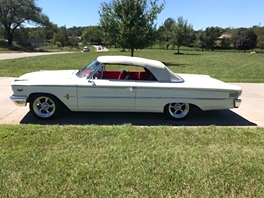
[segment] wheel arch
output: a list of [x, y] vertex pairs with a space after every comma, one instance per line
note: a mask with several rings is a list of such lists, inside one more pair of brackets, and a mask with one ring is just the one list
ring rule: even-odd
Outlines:
[[[188, 103], [189, 104], [191, 109], [195, 108], [202, 109], [200, 107], [195, 104], [191, 103]], [[174, 103], [176, 102], [173, 102], [169, 103], [168, 103], [164, 105], [163, 110], [163, 114], [165, 111], [167, 106], [172, 103]], [[186, 103], [188, 102], [180, 102], [182, 103]]]
[[32, 98], [36, 96], [37, 95], [46, 95], [54, 97], [59, 101], [61, 105], [63, 105], [63, 107], [69, 110], [69, 109], [66, 105], [65, 103], [64, 105], [64, 102], [58, 97], [54, 94], [45, 92], [33, 92], [35, 93], [31, 93], [27, 99], [27, 102], [30, 103]]
[[181, 101], [174, 102], [170, 103], [168, 103], [164, 106], [163, 113], [168, 117], [171, 119], [176, 120], [182, 120], [189, 116], [192, 112], [194, 108], [198, 108], [195, 104], [191, 103], [189, 103]]

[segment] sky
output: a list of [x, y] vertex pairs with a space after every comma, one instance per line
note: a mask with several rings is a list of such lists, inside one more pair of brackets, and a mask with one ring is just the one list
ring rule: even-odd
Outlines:
[[[255, 25], [260, 26], [264, 26], [264, 0], [165, 0], [165, 5], [163, 11], [158, 16], [156, 23], [160, 27], [167, 18], [172, 18], [176, 20], [181, 17], [193, 26], [194, 30], [205, 30], [207, 27], [216, 26], [223, 28], [237, 28], [242, 27], [249, 28]], [[56, 24], [59, 26], [65, 26], [68, 28], [75, 26], [83, 26], [99, 25], [99, 16], [98, 12], [102, 3], [104, 2], [108, 3], [113, 0], [38, 0], [36, 2], [38, 6], [42, 8], [42, 12], [48, 16], [51, 22]], [[164, 0], [158, 0], [159, 4], [163, 2]]]

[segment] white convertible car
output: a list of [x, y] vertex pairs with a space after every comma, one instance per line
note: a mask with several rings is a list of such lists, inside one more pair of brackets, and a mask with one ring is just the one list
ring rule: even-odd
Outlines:
[[39, 71], [25, 74], [16, 79], [12, 84], [13, 95], [11, 97], [14, 103], [20, 106], [25, 106], [29, 103], [30, 112], [39, 119], [49, 119], [58, 115], [65, 106], [71, 111], [110, 112], [163, 112], [170, 117], [174, 119], [181, 119], [186, 117], [193, 107], [198, 107], [203, 110], [213, 110], [234, 108], [238, 108], [241, 102], [238, 98], [241, 94], [242, 90], [239, 86], [231, 85], [213, 78], [207, 75], [181, 74], [175, 74], [167, 67], [159, 61], [136, 57], [120, 56], [100, 56], [84, 68], [78, 71], [72, 70]]

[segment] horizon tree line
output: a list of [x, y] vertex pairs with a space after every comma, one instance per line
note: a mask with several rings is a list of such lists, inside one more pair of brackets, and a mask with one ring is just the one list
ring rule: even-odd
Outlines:
[[[100, 22], [98, 26], [76, 27], [67, 28], [66, 26], [59, 27], [51, 22], [48, 17], [42, 13], [42, 9], [36, 5], [35, 0], [0, 0], [0, 44], [3, 44], [3, 39], [8, 39], [7, 45], [12, 47], [12, 42], [14, 38], [23, 44], [23, 38], [44, 38], [47, 43], [51, 45], [77, 47], [80, 42], [84, 44], [103, 44], [109, 46], [121, 47], [124, 50], [129, 48], [132, 57], [135, 49], [141, 49], [157, 45], [167, 50], [176, 48], [176, 53], [180, 53], [180, 47], [183, 46], [199, 48], [203, 50], [226, 49], [230, 49], [247, 50], [255, 48], [257, 46], [262, 50], [264, 46], [264, 27], [254, 26], [250, 28], [234, 28], [208, 27], [204, 30], [195, 31], [192, 25], [182, 17], [175, 18], [167, 18], [161, 26], [157, 27], [156, 22], [159, 13], [161, 13], [165, 6], [164, 2], [158, 5], [157, 0], [113, 0], [109, 3], [102, 3], [99, 9]], [[39, 25], [34, 28], [25, 27], [25, 23]]]

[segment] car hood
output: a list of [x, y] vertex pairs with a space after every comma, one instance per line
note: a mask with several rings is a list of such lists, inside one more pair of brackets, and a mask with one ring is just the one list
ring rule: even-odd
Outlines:
[[77, 70], [60, 70], [52, 71], [47, 70], [43, 71], [40, 71], [28, 73], [21, 76], [16, 80], [32, 80], [37, 79], [39, 80], [43, 79], [47, 80], [54, 79], [71, 79], [76, 71]]
[[36, 85], [75, 85], [76, 83], [76, 75], [75, 75], [77, 71], [75, 70], [56, 70], [52, 71], [40, 71], [28, 73], [23, 75], [16, 79], [15, 80], [11, 85]]

